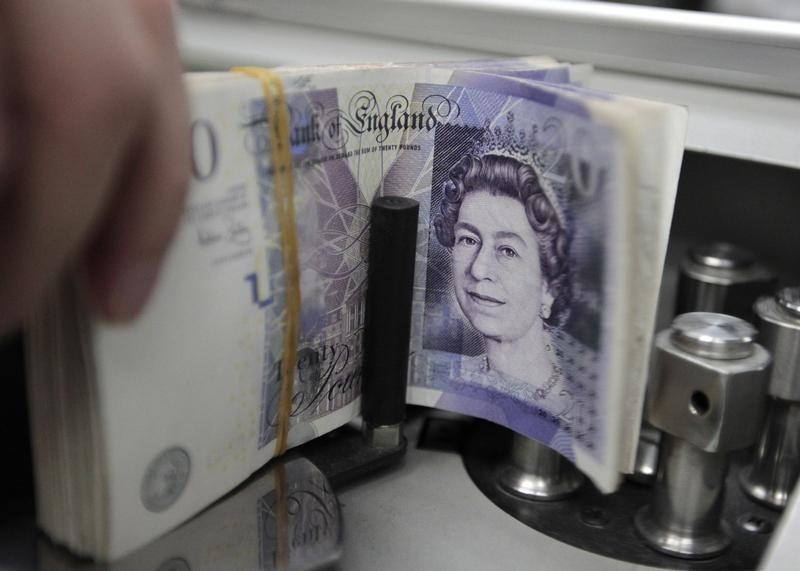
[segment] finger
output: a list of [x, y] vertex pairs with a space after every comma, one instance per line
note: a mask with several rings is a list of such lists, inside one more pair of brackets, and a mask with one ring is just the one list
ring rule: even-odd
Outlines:
[[158, 52], [153, 60], [159, 62], [155, 103], [141, 136], [137, 155], [122, 189], [116, 196], [87, 254], [85, 268], [87, 296], [96, 310], [109, 319], [116, 320], [129, 319], [138, 313], [154, 287], [162, 261], [182, 211], [190, 171], [189, 120], [188, 106], [182, 80], [182, 69], [176, 46], [170, 1], [162, 0], [138, 0], [137, 5], [144, 26]]
[[147, 66], [135, 57], [141, 51], [116, 3], [96, 2], [65, 3], [59, 0], [7, 0], [5, 7], [9, 25], [7, 40], [14, 65], [17, 95], [20, 102], [19, 133], [14, 136], [20, 150], [19, 169], [13, 189], [3, 199], [0, 224], [0, 330], [23, 316], [80, 248], [106, 203], [147, 101]]

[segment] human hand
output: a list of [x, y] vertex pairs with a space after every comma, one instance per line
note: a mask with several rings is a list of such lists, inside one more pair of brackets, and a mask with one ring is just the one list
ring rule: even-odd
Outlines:
[[174, 31], [172, 0], [1, 0], [0, 5], [0, 335], [28, 314], [66, 268], [77, 268], [89, 303], [96, 312], [110, 320], [129, 320], [139, 312], [155, 283], [159, 266], [179, 218], [190, 171], [189, 119]]

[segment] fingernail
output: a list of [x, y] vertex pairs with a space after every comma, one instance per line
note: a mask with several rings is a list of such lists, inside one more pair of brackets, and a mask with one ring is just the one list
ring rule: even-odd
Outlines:
[[111, 281], [111, 286], [107, 294], [106, 311], [108, 319], [118, 321], [129, 320], [138, 314], [147, 300], [155, 284], [158, 272], [158, 264], [148, 260], [142, 260], [129, 263], [118, 270]]

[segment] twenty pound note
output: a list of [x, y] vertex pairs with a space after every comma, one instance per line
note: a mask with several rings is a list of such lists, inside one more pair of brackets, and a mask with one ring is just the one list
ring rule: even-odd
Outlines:
[[[413, 101], [420, 109], [447, 113], [433, 131], [406, 132], [408, 143], [384, 178], [384, 192], [411, 196], [421, 203], [409, 388], [409, 402], [442, 408], [492, 420], [549, 446], [579, 465], [602, 490], [616, 487], [620, 472], [629, 471], [634, 441], [624, 436], [635, 429], [642, 398], [647, 350], [639, 333], [652, 330], [656, 298], [676, 182], [676, 171], [662, 177], [664, 169], [677, 169], [685, 117], [681, 110], [612, 99], [607, 96], [484, 74], [455, 74], [449, 86], [417, 84]], [[631, 128], [634, 123], [660, 124], [658, 133]], [[667, 166], [650, 167], [645, 153], [656, 153]], [[635, 208], [636, 201], [646, 201], [650, 207], [642, 213]], [[650, 226], [651, 239], [635, 234], [639, 229]], [[635, 292], [637, 284], [653, 293]]]
[[[625, 225], [625, 210], [618, 202], [626, 192], [616, 157], [621, 146], [620, 137], [608, 124], [593, 119], [584, 106], [531, 88], [531, 100], [493, 91], [444, 86], [418, 85], [416, 96], [421, 102], [435, 94], [451, 101], [452, 117], [433, 132], [416, 134], [411, 140], [430, 159], [426, 170], [387, 173], [384, 189], [409, 194], [421, 202], [423, 222], [416, 281], [410, 400], [489, 419], [548, 445], [574, 461], [581, 450], [603, 458], [610, 444], [604, 420], [609, 414], [607, 365], [615, 338], [613, 325], [615, 305], [621, 301], [613, 288], [624, 288], [624, 280], [613, 273], [615, 249], [613, 228]], [[409, 161], [402, 156], [395, 162], [399, 167]]]
[[[536, 80], [540, 70], [478, 69], [400, 66], [342, 72], [284, 70], [296, 140], [292, 142], [301, 246], [304, 316], [301, 343], [307, 356], [323, 364], [332, 344], [322, 341], [334, 330], [308, 330], [313, 322], [327, 325], [348, 315], [335, 331], [346, 340], [348, 362], [318, 367], [311, 394], [323, 395], [343, 384], [331, 372], [352, 380], [345, 385], [357, 391], [363, 331], [363, 274], [341, 268], [364, 268], [363, 239], [369, 229], [361, 213], [377, 194], [409, 196], [421, 203], [411, 350], [409, 402], [448, 409], [492, 420], [554, 448], [580, 466], [602, 490], [612, 491], [632, 461], [645, 383], [644, 375], [687, 115], [684, 110]], [[336, 275], [352, 288], [345, 298], [346, 311], [330, 309]], [[295, 430], [307, 425], [299, 412], [308, 408], [294, 407]], [[313, 408], [307, 413], [313, 426], [327, 418]], [[305, 403], [306, 394], [295, 389], [295, 402]], [[303, 379], [304, 362], [299, 359], [296, 379]], [[265, 411], [276, 399], [266, 396]]]

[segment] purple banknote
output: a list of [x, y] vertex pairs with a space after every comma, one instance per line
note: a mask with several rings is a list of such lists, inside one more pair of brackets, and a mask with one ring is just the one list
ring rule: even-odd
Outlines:
[[[339, 72], [323, 67], [304, 74], [286, 71], [300, 251], [302, 303], [300, 342], [291, 413], [294, 444], [327, 430], [321, 419], [353, 407], [361, 386], [368, 205], [376, 195], [405, 195], [421, 203], [414, 299], [408, 401], [488, 419], [552, 447], [588, 473], [602, 489], [611, 490], [627, 464], [632, 440], [623, 435], [637, 427], [649, 335], [656, 295], [633, 293], [634, 270], [640, 271], [647, 290], [659, 279], [671, 198], [668, 177], [644, 184], [639, 165], [671, 141], [660, 131], [662, 115], [647, 116], [649, 107], [557, 82], [570, 79], [561, 67], [545, 71], [509, 66], [498, 74], [481, 69], [401, 66]], [[283, 322], [281, 245], [273, 239], [266, 253], [271, 298], [259, 300], [253, 275], [253, 299], [266, 310], [261, 447], [275, 439]], [[259, 169], [265, 235], [276, 236], [267, 135], [262, 104], [257, 100], [245, 111], [243, 125]], [[649, 212], [637, 195], [647, 195], [654, 206]], [[624, 303], [628, 295], [638, 296], [634, 305]], [[652, 130], [640, 129], [646, 118]]]
[[605, 367], [611, 305], [609, 265], [612, 235], [607, 228], [615, 223], [615, 132], [592, 119], [584, 104], [551, 91], [528, 88], [525, 99], [495, 78], [495, 84], [476, 87], [417, 85], [413, 101], [450, 112], [433, 131], [421, 131], [408, 137], [411, 150], [399, 156], [385, 177], [384, 192], [411, 196], [421, 203], [423, 229], [418, 251], [409, 400], [491, 420], [545, 443], [575, 461], [577, 446], [602, 460], [605, 446], [603, 396], [608, 381]]

